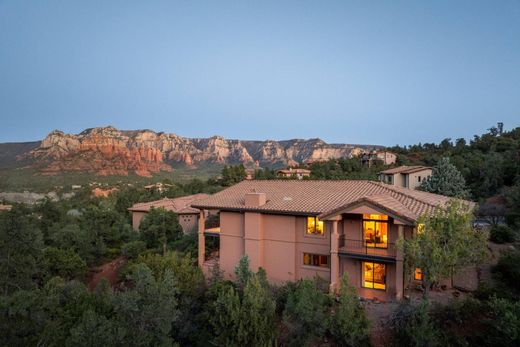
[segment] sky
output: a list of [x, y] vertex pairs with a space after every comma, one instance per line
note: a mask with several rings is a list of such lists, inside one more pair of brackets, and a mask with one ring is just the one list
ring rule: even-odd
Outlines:
[[51, 1], [0, 0], [0, 142], [41, 140], [54, 128], [76, 134], [86, 128], [111, 125], [121, 129], [150, 129], [191, 137], [223, 136], [227, 138], [256, 140], [318, 137], [330, 143], [401, 145], [440, 141], [445, 138], [471, 138], [501, 121], [507, 130], [520, 125], [520, 0], [378, 1], [267, 1], [108, 1]]

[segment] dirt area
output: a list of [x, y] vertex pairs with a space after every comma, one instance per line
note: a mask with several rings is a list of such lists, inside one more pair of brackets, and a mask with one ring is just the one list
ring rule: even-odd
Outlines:
[[125, 257], [120, 257], [93, 269], [92, 270], [92, 275], [88, 283], [88, 287], [90, 291], [94, 290], [101, 280], [102, 278], [106, 278], [111, 286], [115, 284], [118, 278], [119, 270], [127, 261]]

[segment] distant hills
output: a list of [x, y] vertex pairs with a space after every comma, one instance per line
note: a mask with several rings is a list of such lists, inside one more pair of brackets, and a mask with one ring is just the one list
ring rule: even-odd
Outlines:
[[195, 167], [200, 164], [243, 164], [249, 167], [271, 167], [293, 165], [357, 155], [366, 150], [379, 149], [384, 146], [373, 145], [329, 144], [320, 139], [298, 139], [279, 141], [267, 140], [261, 141], [229, 140], [217, 135], [209, 138], [188, 138], [166, 133], [147, 130], [137, 130], [125, 131], [109, 126], [87, 129], [76, 135], [56, 130], [50, 133], [44, 140], [36, 142], [0, 144], [0, 168], [29, 167], [43, 175], [54, 175], [66, 172], [86, 172], [104, 176], [136, 174], [142, 176], [147, 176], [163, 171], [173, 171], [176, 165]]

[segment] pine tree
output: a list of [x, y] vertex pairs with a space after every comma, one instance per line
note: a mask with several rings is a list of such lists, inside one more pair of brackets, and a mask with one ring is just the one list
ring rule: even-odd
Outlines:
[[444, 156], [432, 170], [432, 175], [422, 182], [419, 189], [427, 192], [439, 194], [451, 197], [466, 198], [468, 194], [464, 177], [462, 175], [452, 163], [451, 165], [449, 158], [445, 157]]

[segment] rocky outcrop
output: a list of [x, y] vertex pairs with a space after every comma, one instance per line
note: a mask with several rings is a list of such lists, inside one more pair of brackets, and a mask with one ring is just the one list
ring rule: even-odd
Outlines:
[[51, 175], [61, 172], [90, 172], [102, 175], [127, 175], [132, 172], [142, 176], [149, 176], [160, 171], [171, 171], [177, 162], [189, 166], [194, 166], [200, 163], [236, 164], [240, 163], [250, 166], [290, 165], [350, 156], [359, 148], [369, 149], [380, 148], [380, 146], [365, 146], [341, 144], [327, 144], [322, 139], [275, 141], [251, 141], [229, 140], [217, 135], [209, 138], [192, 139], [179, 136], [175, 134], [158, 133], [149, 130], [121, 131], [113, 127], [105, 127], [88, 129], [77, 135], [67, 134], [57, 130], [50, 133], [38, 147], [18, 157], [19, 160], [29, 160], [42, 174]]

